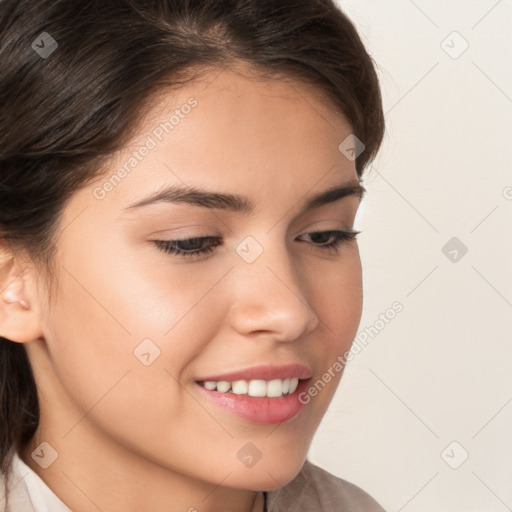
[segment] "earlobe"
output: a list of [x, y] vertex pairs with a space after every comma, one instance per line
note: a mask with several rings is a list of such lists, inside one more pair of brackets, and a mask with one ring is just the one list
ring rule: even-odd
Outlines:
[[35, 288], [30, 285], [33, 281], [32, 269], [26, 272], [20, 268], [14, 257], [3, 252], [0, 256], [0, 295], [0, 336], [15, 342], [26, 343], [36, 340], [42, 336], [40, 321], [37, 305], [37, 297], [31, 295], [35, 293]]

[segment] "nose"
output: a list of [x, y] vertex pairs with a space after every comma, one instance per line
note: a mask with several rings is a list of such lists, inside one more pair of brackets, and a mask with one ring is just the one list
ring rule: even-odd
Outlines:
[[249, 263], [241, 259], [237, 261], [233, 270], [230, 274], [233, 301], [229, 314], [230, 325], [243, 336], [263, 335], [279, 341], [293, 341], [315, 329], [320, 320], [309, 301], [307, 296], [308, 284], [298, 268], [294, 266], [285, 247], [281, 246], [270, 250], [265, 250], [256, 261]]

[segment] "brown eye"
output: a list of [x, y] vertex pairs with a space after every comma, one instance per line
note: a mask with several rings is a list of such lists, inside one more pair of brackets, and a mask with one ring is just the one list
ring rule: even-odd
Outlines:
[[[155, 240], [153, 241], [158, 248], [166, 253], [188, 258], [195, 257], [212, 253], [216, 247], [222, 245], [222, 238], [211, 236], [205, 237], [197, 237], [185, 239], [167, 240]], [[338, 255], [340, 246], [345, 243], [355, 240], [360, 231], [354, 231], [330, 230], [309, 233], [303, 236], [309, 237], [313, 244], [321, 249], [331, 251]]]
[[[220, 238], [209, 236], [207, 237], [199, 237], [177, 240], [154, 240], [155, 243], [158, 248], [167, 253], [178, 255], [178, 256], [189, 257], [197, 256], [211, 253], [217, 245], [222, 245], [218, 243], [212, 244]], [[204, 242], [208, 242], [211, 243], [204, 248]]]
[[[320, 249], [328, 250], [337, 255], [341, 246], [345, 243], [355, 240], [360, 231], [356, 231], [350, 230], [346, 231], [338, 230], [331, 230], [329, 231], [321, 231], [309, 233], [304, 236], [308, 236]], [[325, 243], [330, 240], [333, 241], [329, 243]]]

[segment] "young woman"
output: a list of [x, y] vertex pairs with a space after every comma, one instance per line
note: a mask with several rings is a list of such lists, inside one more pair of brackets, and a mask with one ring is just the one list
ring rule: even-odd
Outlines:
[[11, 512], [44, 511], [258, 512], [297, 511], [383, 511], [376, 501], [358, 487], [308, 462], [308, 447], [342, 377], [344, 355], [358, 329], [362, 305], [361, 267], [353, 223], [364, 190], [360, 179], [382, 142], [384, 125], [379, 85], [373, 64], [354, 27], [332, 0], [1, 0], [0, 5], [0, 345], [0, 415], [1, 509]]

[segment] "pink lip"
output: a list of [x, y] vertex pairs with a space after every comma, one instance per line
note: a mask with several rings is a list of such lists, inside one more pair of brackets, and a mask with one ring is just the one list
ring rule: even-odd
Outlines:
[[195, 384], [208, 400], [224, 408], [231, 413], [254, 423], [265, 424], [274, 424], [292, 420], [298, 416], [305, 404], [298, 400], [298, 396], [308, 387], [310, 378], [304, 380], [300, 380], [297, 388], [294, 393], [285, 396], [273, 398], [263, 397], [252, 397], [248, 395], [238, 395], [230, 392], [224, 393], [208, 390], [199, 384]]
[[259, 379], [263, 380], [284, 379], [289, 378], [308, 379], [312, 377], [312, 372], [310, 368], [302, 364], [288, 364], [286, 365], [259, 365], [244, 369], [223, 374], [218, 374], [195, 379], [197, 382], [212, 381], [227, 381], [231, 382], [239, 380], [254, 380]]

